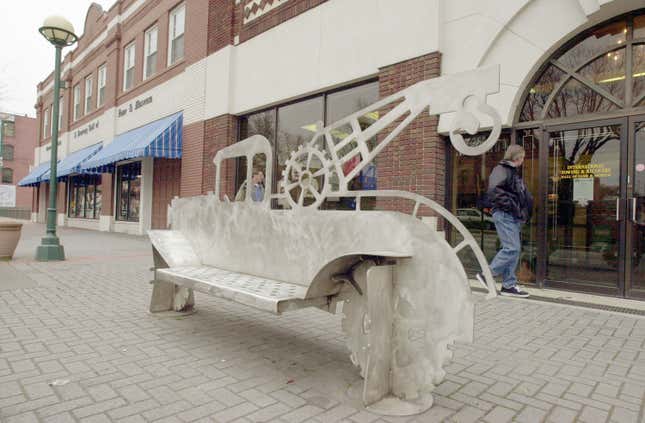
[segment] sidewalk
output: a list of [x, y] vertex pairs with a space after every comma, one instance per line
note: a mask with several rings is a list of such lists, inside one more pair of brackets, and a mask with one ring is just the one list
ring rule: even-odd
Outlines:
[[196, 293], [196, 315], [163, 319], [147, 313], [152, 261], [149, 242], [143, 237], [69, 229], [58, 231], [68, 260], [56, 263], [39, 263], [31, 259], [45, 230], [44, 225], [25, 224], [14, 262], [0, 264], [0, 421], [5, 422], [162, 422], [252, 422], [263, 421], [290, 422], [477, 422], [535, 421], [628, 422], [644, 423], [645, 381], [645, 317], [532, 301], [503, 298], [486, 301], [476, 292], [475, 343], [457, 345], [444, 382], [435, 389], [435, 405], [423, 415], [412, 418], [392, 418], [373, 415], [345, 395], [347, 387], [359, 377], [348, 356], [340, 326], [340, 317], [309, 308], [278, 317], [239, 305]]

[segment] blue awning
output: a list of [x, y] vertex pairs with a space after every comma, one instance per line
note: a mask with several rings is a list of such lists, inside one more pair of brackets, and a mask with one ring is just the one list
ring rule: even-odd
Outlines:
[[[99, 172], [81, 171], [81, 165], [92, 157], [102, 148], [102, 144], [99, 143], [74, 152], [69, 155], [57, 163], [57, 180], [60, 181], [64, 179], [69, 175], [73, 173], [97, 173]], [[48, 169], [42, 178], [50, 179], [50, 169]]]
[[50, 163], [49, 161], [39, 165], [32, 170], [28, 175], [18, 182], [18, 186], [35, 186], [43, 182], [47, 182], [49, 179], [49, 173]]
[[117, 136], [111, 143], [107, 145], [93, 157], [81, 165], [81, 172], [114, 172], [114, 163], [125, 160], [142, 157], [175, 158], [182, 158], [182, 135], [183, 113], [179, 112], [172, 115]]

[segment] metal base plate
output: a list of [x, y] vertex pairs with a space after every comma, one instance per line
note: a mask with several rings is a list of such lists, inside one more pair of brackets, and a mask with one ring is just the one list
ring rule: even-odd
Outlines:
[[[406, 401], [394, 396], [388, 396], [370, 405], [365, 407], [366, 410], [375, 414], [387, 416], [409, 416], [421, 414], [431, 408], [433, 404], [433, 396], [428, 393], [415, 400]], [[360, 400], [362, 396], [364, 379], [360, 379], [351, 385], [347, 391], [347, 395], [354, 400]]]

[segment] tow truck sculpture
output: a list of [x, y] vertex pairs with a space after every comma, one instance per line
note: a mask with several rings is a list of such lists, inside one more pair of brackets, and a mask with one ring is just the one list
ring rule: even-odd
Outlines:
[[[456, 253], [470, 246], [482, 269], [488, 285], [488, 299], [497, 295], [486, 259], [474, 238], [455, 216], [434, 201], [414, 193], [390, 190], [348, 190], [349, 183], [417, 116], [429, 106], [429, 114], [455, 113], [449, 136], [453, 146], [464, 155], [481, 155], [496, 143], [502, 125], [496, 111], [484, 101], [488, 95], [499, 91], [499, 68], [495, 66], [422, 81], [326, 127], [319, 129], [310, 142], [291, 154], [282, 177], [282, 193], [271, 194], [273, 159], [271, 146], [264, 136], [256, 135], [219, 151], [215, 157], [216, 185], [214, 194], [173, 200], [169, 213], [170, 231], [150, 231], [156, 266], [151, 312], [191, 309], [194, 303], [193, 289], [276, 313], [312, 306], [334, 313], [341, 310], [344, 315], [342, 323], [353, 363], [360, 367], [363, 380], [359, 396], [370, 411], [391, 415], [409, 415], [423, 412], [432, 405], [431, 390], [446, 376], [442, 366], [452, 355], [447, 346], [457, 340], [472, 342], [474, 306], [466, 273]], [[247, 167], [246, 187], [251, 187], [253, 158], [260, 153], [266, 157], [267, 194], [262, 202], [253, 202], [248, 188], [243, 202], [231, 202], [219, 195], [222, 161], [245, 156]], [[455, 248], [417, 216], [422, 206], [445, 218], [464, 238]], [[411, 216], [397, 212], [360, 210], [363, 197], [388, 197], [411, 201], [414, 205]], [[478, 114], [489, 115], [493, 126], [489, 138], [478, 146], [468, 146], [461, 135], [463, 131], [473, 134], [480, 128]], [[343, 211], [318, 210], [328, 197], [355, 197], [357, 210]], [[358, 119], [369, 113], [379, 118], [363, 130]], [[272, 200], [279, 200], [291, 210], [272, 210]], [[378, 133], [381, 142], [371, 142]]]

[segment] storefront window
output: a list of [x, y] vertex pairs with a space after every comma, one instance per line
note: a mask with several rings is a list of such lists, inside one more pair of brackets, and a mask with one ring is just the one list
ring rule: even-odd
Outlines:
[[122, 165], [117, 167], [117, 203], [116, 220], [138, 222], [140, 213], [141, 168], [141, 162], [135, 162]]
[[101, 182], [100, 175], [77, 175], [68, 177], [68, 216], [74, 218], [98, 219], [100, 217], [102, 201]]
[[[259, 133], [266, 137], [274, 147], [275, 161], [273, 188], [274, 192], [280, 192], [283, 171], [292, 151], [309, 142], [318, 129], [317, 123], [328, 125], [378, 101], [378, 82], [373, 82], [347, 89], [333, 92], [243, 117], [240, 121], [240, 140]], [[352, 183], [349, 189], [376, 189], [375, 166], [370, 164]], [[346, 200], [331, 197], [320, 208], [352, 208], [356, 206], [351, 199]], [[240, 159], [237, 164], [236, 192], [238, 193], [246, 175], [246, 160]], [[378, 112], [374, 112], [359, 118], [360, 129], [365, 129], [378, 119]], [[253, 168], [265, 169], [264, 160], [261, 156], [255, 156]], [[332, 190], [338, 189], [338, 178], [332, 174], [330, 181]], [[363, 208], [368, 209], [372, 207], [369, 202], [363, 202]], [[305, 198], [305, 204], [314, 198]], [[318, 185], [324, 183], [321, 176]], [[350, 126], [345, 137], [352, 131]], [[341, 131], [334, 135], [342, 136]], [[374, 138], [372, 144], [377, 143]], [[278, 204], [279, 207], [287, 204]]]

